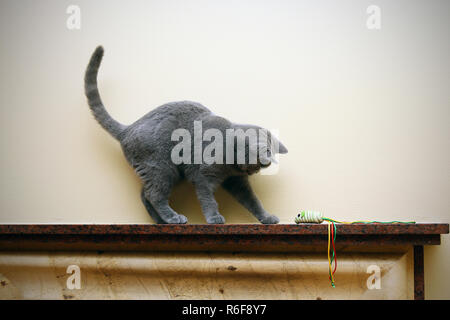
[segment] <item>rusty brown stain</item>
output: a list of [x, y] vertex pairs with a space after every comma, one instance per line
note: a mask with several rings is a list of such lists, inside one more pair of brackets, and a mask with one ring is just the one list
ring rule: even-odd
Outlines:
[[3, 281], [0, 281], [1, 286], [6, 286], [7, 284], [7, 282], [2, 280]]

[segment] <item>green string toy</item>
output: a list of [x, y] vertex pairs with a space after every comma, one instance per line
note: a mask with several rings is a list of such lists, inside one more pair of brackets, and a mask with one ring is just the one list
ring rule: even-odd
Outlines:
[[[335, 246], [337, 230], [336, 224], [415, 224], [415, 222], [413, 221], [404, 222], [400, 221], [391, 221], [387, 222], [377, 221], [356, 221], [352, 222], [340, 221], [326, 217], [324, 217], [322, 213], [313, 211], [303, 211], [295, 217], [295, 223], [299, 224], [304, 223], [315, 223], [319, 224], [324, 221], [328, 222], [328, 261], [329, 277], [332, 287], [335, 288], [335, 280], [334, 275], [336, 271], [337, 267], [337, 259]], [[332, 267], [334, 262], [334, 268]]]

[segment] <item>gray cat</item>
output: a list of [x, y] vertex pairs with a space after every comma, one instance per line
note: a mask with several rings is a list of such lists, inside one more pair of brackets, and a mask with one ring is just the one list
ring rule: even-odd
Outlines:
[[[211, 224], [222, 224], [226, 221], [219, 211], [214, 196], [216, 189], [221, 185], [263, 224], [276, 224], [280, 220], [275, 216], [270, 214], [264, 209], [252, 190], [247, 177], [263, 168], [269, 166], [275, 153], [287, 153], [287, 148], [265, 129], [251, 125], [236, 124], [214, 114], [201, 104], [187, 101], [167, 103], [153, 110], [129, 126], [124, 125], [114, 120], [108, 113], [102, 104], [97, 85], [97, 75], [104, 51], [100, 45], [92, 55], [85, 74], [85, 91], [92, 113], [101, 126], [120, 142], [124, 155], [143, 182], [141, 198], [150, 216], [158, 223], [185, 224], [188, 218], [175, 212], [169, 205], [169, 196], [174, 185], [184, 178], [194, 184], [206, 221]], [[244, 149], [245, 161], [238, 162], [239, 145], [236, 137], [233, 137], [232, 162], [227, 158], [212, 164], [202, 163], [174, 163], [172, 151], [177, 143], [172, 136], [175, 130], [181, 128], [195, 136], [194, 123], [202, 123], [202, 130], [215, 129], [225, 136], [229, 129], [261, 129], [266, 135], [265, 143], [258, 140], [256, 147], [248, 137], [245, 138]], [[191, 148], [180, 152], [180, 156], [194, 156], [194, 141]], [[259, 150], [256, 161], [250, 162], [252, 148]], [[205, 141], [201, 141], [202, 151], [206, 146]], [[230, 148], [228, 141], [224, 148]]]

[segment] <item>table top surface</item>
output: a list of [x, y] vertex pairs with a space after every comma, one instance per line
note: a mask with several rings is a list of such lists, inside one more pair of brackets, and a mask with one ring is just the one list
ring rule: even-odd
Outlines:
[[[115, 235], [192, 235], [324, 235], [328, 233], [328, 226], [326, 222], [321, 224], [278, 224], [274, 225], [252, 224], [187, 224], [183, 225], [169, 224], [51, 224], [0, 224], [0, 235]], [[427, 223], [401, 224], [397, 223], [389, 224], [383, 224], [375, 223], [373, 224], [336, 224], [337, 228], [338, 234], [343, 235], [436, 235], [449, 233], [449, 223]]]

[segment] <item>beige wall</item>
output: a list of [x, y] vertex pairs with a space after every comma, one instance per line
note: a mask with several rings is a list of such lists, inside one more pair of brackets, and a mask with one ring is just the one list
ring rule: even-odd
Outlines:
[[[180, 253], [113, 253], [109, 252], [101, 254], [82, 252], [61, 253], [49, 252], [0, 252], [0, 299], [184, 299], [366, 299], [413, 299], [412, 249], [407, 253], [371, 254], [339, 254], [339, 271], [336, 275], [336, 287], [332, 288], [328, 280], [327, 263], [322, 254], [284, 254]], [[379, 289], [368, 289], [367, 282], [372, 274], [367, 274], [367, 267], [374, 265], [380, 267]], [[69, 265], [78, 265], [80, 286], [78, 289], [67, 286], [73, 278], [73, 270], [67, 271]]]
[[[110, 113], [121, 122], [130, 123], [161, 103], [184, 99], [199, 101], [217, 113], [237, 122], [253, 123], [278, 130], [290, 153], [281, 158], [278, 175], [252, 177], [256, 191], [268, 210], [278, 215], [283, 223], [291, 223], [299, 209], [319, 210], [336, 219], [414, 220], [424, 222], [448, 222], [450, 210], [450, 152], [449, 57], [450, 3], [446, 1], [144, 1], [2, 1], [0, 5], [0, 147], [2, 151], [0, 166], [0, 223], [152, 223], [139, 199], [140, 184], [124, 159], [117, 143], [104, 132], [91, 117], [83, 93], [83, 71], [96, 44], [102, 44], [106, 51], [99, 78], [100, 91]], [[442, 247], [426, 248], [426, 298], [450, 298], [450, 279], [443, 276], [450, 261], [450, 240], [444, 235]], [[191, 223], [204, 223], [192, 188], [185, 184], [174, 190], [172, 202], [175, 209], [187, 215]], [[218, 192], [220, 210], [229, 223], [252, 223], [257, 221], [223, 192]], [[377, 31], [366, 29], [366, 9], [371, 3], [381, 7], [382, 29]], [[72, 3], [81, 7], [81, 30], [68, 30], [66, 9]]]

